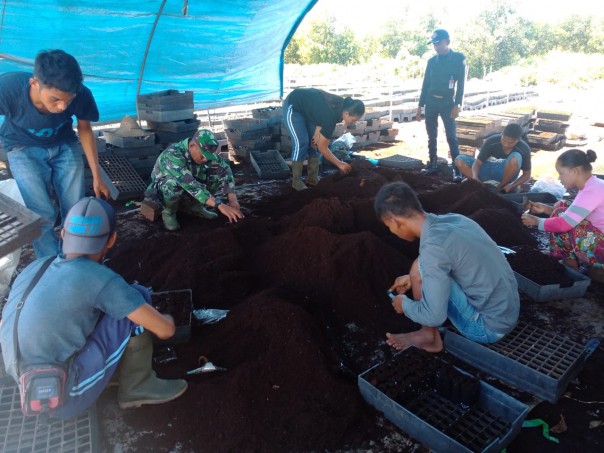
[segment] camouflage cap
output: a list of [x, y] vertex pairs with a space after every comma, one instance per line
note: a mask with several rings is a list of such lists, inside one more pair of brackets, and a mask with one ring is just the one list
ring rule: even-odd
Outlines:
[[204, 150], [208, 153], [214, 154], [218, 147], [218, 142], [215, 137], [213, 133], [209, 130], [203, 129], [199, 129], [196, 133], [194, 137], [201, 149], [203, 154]]

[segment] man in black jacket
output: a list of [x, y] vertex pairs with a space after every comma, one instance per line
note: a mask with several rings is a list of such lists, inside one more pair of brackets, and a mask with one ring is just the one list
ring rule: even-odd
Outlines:
[[[421, 121], [422, 109], [425, 105], [425, 123], [428, 136], [429, 158], [429, 163], [425, 174], [432, 174], [437, 172], [437, 150], [438, 116], [442, 119], [453, 162], [459, 153], [459, 145], [457, 140], [455, 119], [459, 114], [463, 99], [466, 68], [465, 56], [461, 53], [453, 51], [449, 47], [450, 41], [448, 31], [439, 28], [433, 33], [430, 42], [438, 54], [428, 60], [425, 73], [416, 116], [417, 121]], [[462, 179], [457, 169], [454, 166], [454, 179], [458, 181]]]

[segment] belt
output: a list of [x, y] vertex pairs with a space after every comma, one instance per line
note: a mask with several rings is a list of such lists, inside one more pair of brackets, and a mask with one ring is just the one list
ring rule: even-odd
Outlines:
[[444, 96], [432, 94], [433, 97], [437, 99], [444, 99]]

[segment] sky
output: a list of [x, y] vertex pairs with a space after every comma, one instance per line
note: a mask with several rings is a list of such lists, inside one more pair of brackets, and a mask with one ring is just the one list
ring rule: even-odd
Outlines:
[[[452, 29], [462, 25], [487, 7], [492, 4], [492, 0], [380, 0], [373, 2], [366, 0], [319, 0], [315, 6], [306, 17], [302, 26], [331, 14], [337, 18], [339, 24], [352, 27], [359, 37], [379, 30], [381, 25], [391, 19], [401, 18], [403, 9], [407, 6], [419, 15], [432, 11], [442, 14], [443, 20], [442, 27]], [[513, 5], [520, 14], [528, 19], [537, 22], [554, 24], [563, 20], [571, 14], [588, 15], [600, 18], [604, 16], [604, 9], [597, 0], [574, 0], [567, 2], [547, 0], [508, 0], [509, 4]]]

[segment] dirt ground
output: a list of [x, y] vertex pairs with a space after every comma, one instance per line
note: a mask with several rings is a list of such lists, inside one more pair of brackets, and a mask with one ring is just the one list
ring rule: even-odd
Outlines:
[[[516, 207], [475, 182], [452, 184], [446, 176], [422, 176], [420, 172], [376, 167], [365, 161], [355, 159], [351, 176], [327, 175], [316, 188], [298, 193], [290, 189], [287, 181], [259, 182], [247, 163], [235, 167], [239, 197], [247, 218], [238, 224], [181, 217], [182, 231], [171, 234], [142, 218], [137, 208], [119, 206], [119, 242], [106, 263], [130, 281], [135, 280], [158, 291], [192, 289], [194, 307], [231, 310], [226, 318], [209, 326], [193, 322], [191, 341], [174, 346], [178, 359], [155, 367], [158, 374], [165, 378], [185, 377], [190, 384], [186, 394], [172, 403], [126, 411], [117, 408], [115, 389], [108, 389], [97, 404], [104, 452], [145, 451], [177, 452], [222, 451], [310, 452], [319, 451], [421, 451], [425, 450], [361, 399], [356, 376], [394, 353], [385, 343], [385, 332], [407, 332], [419, 327], [393, 311], [385, 292], [395, 277], [407, 271], [418, 250], [416, 243], [407, 243], [391, 235], [375, 218], [372, 205], [376, 191], [386, 182], [402, 180], [414, 187], [427, 211], [456, 212], [473, 217], [501, 246], [536, 245], [540, 242], [520, 222]], [[537, 428], [524, 429], [508, 448], [508, 452], [567, 451], [579, 445], [586, 452], [602, 451], [604, 427], [590, 428], [590, 423], [604, 420], [604, 349], [598, 348], [558, 404], [545, 403], [488, 377], [483, 377], [532, 407], [527, 419], [541, 418], [554, 427], [563, 415], [569, 429], [558, 435], [559, 445], [545, 439]], [[593, 282], [584, 298], [537, 303], [522, 295], [521, 319], [585, 344], [588, 339], [601, 336], [604, 329], [604, 287]], [[201, 355], [227, 371], [185, 376], [186, 371], [196, 368]]]

